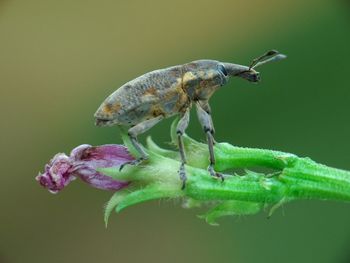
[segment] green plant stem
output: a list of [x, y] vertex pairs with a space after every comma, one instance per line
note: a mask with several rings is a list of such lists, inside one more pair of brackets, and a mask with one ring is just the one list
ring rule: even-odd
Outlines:
[[[125, 208], [143, 202], [163, 198], [183, 198], [186, 202], [186, 207], [196, 207], [204, 205], [210, 205], [211, 209], [201, 217], [211, 224], [215, 224], [216, 218], [227, 215], [250, 214], [256, 213], [266, 205], [272, 205], [270, 214], [282, 204], [293, 200], [304, 199], [312, 199], [346, 201], [350, 201], [350, 172], [326, 166], [315, 162], [309, 158], [302, 158], [293, 154], [269, 150], [237, 147], [226, 143], [217, 143], [214, 148], [216, 160], [215, 170], [225, 174], [225, 182], [211, 177], [207, 170], [209, 164], [208, 155], [208, 145], [198, 142], [184, 135], [184, 144], [187, 155], [186, 173], [188, 177], [185, 190], [181, 190], [181, 182], [178, 173], [180, 165], [179, 155], [177, 151], [162, 149], [149, 138], [147, 142], [148, 146], [149, 160], [140, 166], [127, 166], [121, 173], [118, 167], [101, 169], [102, 172], [117, 179], [124, 180], [131, 182], [128, 192], [124, 191], [121, 197], [117, 192], [111, 199], [107, 207], [105, 216], [106, 222], [113, 207], [119, 212]], [[246, 172], [242, 175], [232, 175], [232, 169], [244, 168]], [[248, 171], [256, 167], [267, 168], [265, 173]], [[131, 147], [128, 138], [124, 136], [124, 144]], [[176, 134], [172, 133], [173, 142], [176, 141]]]
[[350, 201], [350, 172], [326, 166], [315, 162], [308, 158], [300, 158], [295, 155], [276, 151], [236, 147], [225, 143], [217, 145], [215, 153], [217, 157], [217, 163], [216, 167], [218, 171], [222, 171], [234, 168], [245, 168], [259, 166], [268, 168], [277, 169], [277, 173], [270, 175], [263, 175], [247, 171], [246, 176], [234, 176], [226, 178], [224, 183], [209, 178], [205, 172], [196, 170], [190, 173], [197, 175], [190, 179], [186, 193], [191, 197], [203, 200], [213, 199], [214, 200], [238, 200], [269, 203], [279, 202], [282, 199], [286, 201], [297, 199], [320, 199]]
[[227, 143], [220, 143], [215, 147], [216, 163], [216, 168], [223, 171], [232, 168], [242, 168], [258, 166], [266, 167], [274, 169], [281, 169], [291, 164], [299, 158], [293, 154], [270, 150], [262, 149], [239, 147], [237, 147]]
[[334, 168], [331, 168], [314, 162], [309, 159], [304, 159], [300, 158], [292, 167], [286, 167], [281, 175], [281, 182], [285, 183], [289, 187], [288, 196], [292, 199], [320, 199], [335, 200], [350, 201], [350, 172]]

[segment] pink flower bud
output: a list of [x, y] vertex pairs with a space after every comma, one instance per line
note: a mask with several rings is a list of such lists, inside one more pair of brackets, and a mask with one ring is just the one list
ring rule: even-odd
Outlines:
[[116, 180], [97, 171], [98, 168], [117, 167], [134, 159], [129, 153], [126, 147], [119, 145], [111, 145], [94, 146], [86, 145], [81, 145], [72, 150], [69, 157], [63, 153], [58, 153], [51, 159], [50, 163], [46, 165], [44, 173], [39, 173], [36, 179], [42, 186], [46, 188], [52, 193], [56, 193], [60, 191], [72, 181], [79, 177], [85, 182], [89, 184], [93, 187], [105, 190], [118, 190], [128, 186], [129, 182], [127, 182]]

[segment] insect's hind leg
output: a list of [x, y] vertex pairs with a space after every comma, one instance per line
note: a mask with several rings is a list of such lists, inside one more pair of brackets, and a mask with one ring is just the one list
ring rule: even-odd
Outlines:
[[141, 144], [137, 141], [137, 136], [145, 132], [151, 128], [163, 119], [164, 118], [162, 115], [155, 118], [148, 120], [142, 122], [132, 127], [128, 130], [128, 135], [130, 139], [132, 144], [136, 150], [140, 155], [140, 157], [132, 161], [127, 162], [121, 165], [119, 170], [121, 171], [124, 167], [124, 166], [128, 164], [133, 165], [137, 165], [148, 158], [148, 155], [144, 150]]
[[209, 159], [210, 163], [208, 169], [210, 175], [214, 177], [219, 178], [224, 182], [224, 178], [222, 174], [217, 172], [214, 170], [215, 162], [214, 147], [214, 143], [215, 143], [213, 135], [214, 131], [212, 119], [210, 114], [206, 111], [202, 107], [198, 101], [196, 104], [198, 118], [207, 136], [207, 140], [209, 151]]
[[185, 113], [182, 116], [182, 117], [179, 122], [178, 122], [176, 131], [178, 136], [178, 145], [181, 159], [181, 163], [179, 171], [179, 175], [182, 182], [182, 191], [185, 187], [187, 178], [185, 170], [186, 158], [183, 142], [183, 138], [182, 137], [185, 132], [186, 128], [188, 127], [190, 114], [189, 113], [189, 109], [187, 109]]

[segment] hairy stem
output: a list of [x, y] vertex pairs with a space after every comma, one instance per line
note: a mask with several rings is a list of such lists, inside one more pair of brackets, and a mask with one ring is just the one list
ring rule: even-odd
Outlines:
[[[207, 145], [196, 141], [184, 135], [184, 143], [188, 161], [186, 166], [187, 180], [186, 188], [181, 191], [181, 183], [178, 173], [180, 165], [179, 154], [175, 151], [162, 149], [149, 138], [148, 145], [149, 160], [144, 164], [138, 167], [128, 167], [121, 172], [116, 167], [101, 169], [102, 172], [117, 179], [131, 181], [130, 193], [120, 200], [114, 197], [113, 201], [116, 205], [116, 211], [118, 212], [129, 206], [146, 201], [162, 198], [180, 198], [185, 200], [187, 207], [196, 207], [208, 204], [212, 208], [202, 216], [209, 223], [214, 224], [216, 218], [225, 215], [254, 214], [267, 204], [273, 205], [271, 212], [280, 205], [286, 202], [299, 199], [312, 199], [350, 201], [350, 172], [319, 164], [308, 158], [302, 158], [293, 154], [270, 150], [238, 147], [225, 143], [217, 143], [214, 148], [216, 159], [215, 169], [225, 174], [225, 181], [218, 180], [210, 176], [207, 170], [209, 163]], [[243, 175], [232, 174], [232, 170], [237, 168], [252, 169], [257, 167], [268, 168], [261, 172], [245, 171]]]
[[[271, 176], [255, 173], [248, 170], [244, 176], [237, 176], [227, 177], [224, 183], [214, 180], [208, 176], [206, 172], [201, 169], [195, 169], [190, 173], [195, 175], [189, 179], [188, 186], [186, 190], [186, 194], [193, 198], [201, 200], [236, 200], [266, 203], [275, 203], [282, 200], [288, 201], [298, 199], [322, 199], [329, 200], [350, 201], [350, 172], [328, 167], [314, 162], [307, 158], [300, 158], [293, 156], [293, 161], [287, 161], [280, 171]], [[264, 163], [264, 167], [276, 168], [276, 164], [281, 165], [277, 162], [273, 162], [271, 158], [266, 158], [271, 151], [258, 150], [242, 149], [247, 153], [240, 156], [232, 154], [234, 161], [234, 165], [228, 163], [224, 164], [226, 168], [235, 168], [237, 163], [242, 167], [254, 166], [258, 163]], [[240, 149], [235, 147], [235, 151]]]

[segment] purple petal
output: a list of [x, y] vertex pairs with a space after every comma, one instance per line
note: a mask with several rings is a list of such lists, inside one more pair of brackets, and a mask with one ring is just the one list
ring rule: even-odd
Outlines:
[[76, 178], [70, 171], [73, 165], [69, 157], [62, 153], [57, 154], [51, 159], [49, 164], [45, 165], [45, 171], [43, 174], [39, 174], [36, 179], [42, 186], [46, 188], [53, 193], [56, 193], [61, 190], [73, 180]]
[[82, 157], [85, 151], [86, 150], [92, 147], [93, 146], [86, 144], [82, 144], [84, 145], [81, 145], [75, 148], [71, 151], [70, 156], [72, 158], [74, 158], [74, 160], [81, 160]]
[[45, 165], [45, 172], [37, 176], [36, 179], [40, 184], [51, 192], [56, 193], [60, 191], [72, 181], [78, 177], [89, 184], [93, 187], [106, 190], [118, 190], [127, 186], [128, 186], [129, 182], [118, 181], [108, 176], [102, 174], [97, 171], [98, 168], [115, 167], [125, 163], [134, 159], [129, 153], [126, 147], [119, 145], [112, 145], [92, 146], [85, 144], [74, 148], [69, 157], [62, 153], [56, 154], [49, 164]]
[[90, 166], [98, 168], [103, 168], [110, 167], [119, 166], [124, 163], [134, 160], [134, 157], [130, 155], [126, 147], [121, 145], [108, 144], [108, 145], [95, 146], [86, 145], [82, 145], [72, 150], [71, 154], [71, 158], [77, 161], [82, 161]]
[[108, 190], [119, 190], [129, 185], [129, 182], [124, 182], [116, 180], [109, 176], [104, 175], [100, 173], [93, 169], [85, 168], [87, 169], [80, 169], [79, 172], [79, 177], [84, 181], [94, 187], [99, 189]]

